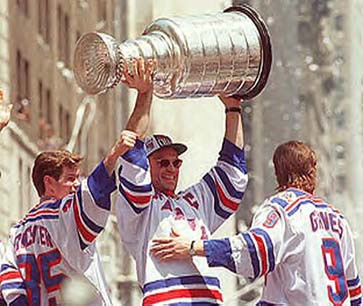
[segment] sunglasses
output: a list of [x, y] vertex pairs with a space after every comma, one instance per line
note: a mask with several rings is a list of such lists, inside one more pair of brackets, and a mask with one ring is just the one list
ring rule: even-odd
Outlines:
[[180, 159], [178, 159], [171, 161], [167, 159], [160, 159], [162, 160], [157, 160], [157, 164], [158, 163], [160, 167], [165, 168], [169, 166], [171, 163], [175, 168], [179, 168], [182, 164], [183, 161]]

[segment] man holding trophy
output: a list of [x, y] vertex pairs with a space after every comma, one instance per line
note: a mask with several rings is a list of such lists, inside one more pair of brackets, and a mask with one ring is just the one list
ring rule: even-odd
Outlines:
[[[187, 18], [159, 19], [148, 26], [143, 35], [136, 39], [127, 41], [119, 45], [110, 35], [94, 32], [83, 35], [77, 43], [74, 57], [75, 65], [75, 78], [82, 89], [89, 94], [97, 94], [115, 86], [121, 81], [138, 91], [136, 103], [132, 114], [125, 128], [139, 135], [134, 147], [120, 157], [119, 186], [119, 197], [116, 206], [116, 213], [122, 241], [136, 261], [138, 279], [144, 295], [143, 305], [221, 305], [223, 301], [219, 280], [212, 275], [205, 259], [194, 257], [190, 260], [177, 262], [160, 262], [150, 251], [153, 239], [169, 237], [187, 237], [191, 240], [208, 239], [238, 208], [247, 186], [247, 171], [244, 148], [241, 100], [251, 99], [260, 93], [266, 84], [271, 66], [271, 46], [267, 29], [257, 12], [248, 6], [230, 7], [220, 14]], [[201, 180], [183, 191], [175, 193], [182, 162], [180, 157], [188, 148], [183, 144], [173, 142], [169, 136], [158, 134], [142, 138], [147, 130], [153, 94], [159, 97], [172, 99], [214, 96], [218, 94], [225, 107], [225, 132], [217, 163]], [[191, 243], [189, 251], [193, 256], [195, 246]]]
[[[237, 210], [247, 185], [247, 171], [243, 147], [243, 132], [240, 101], [234, 98], [220, 98], [225, 105], [226, 127], [224, 139], [217, 163], [199, 182], [176, 194], [179, 172], [182, 162], [178, 157], [188, 149], [185, 145], [172, 142], [171, 138], [165, 135], [153, 135], [145, 138], [145, 141], [138, 139], [134, 147], [121, 157], [119, 196], [116, 211], [118, 226], [123, 244], [136, 260], [138, 278], [144, 294], [143, 305], [170, 304], [185, 302], [191, 303], [195, 302], [213, 304], [223, 304], [219, 280], [210, 274], [205, 260], [193, 260], [174, 263], [160, 263], [149, 251], [152, 239], [159, 237], [172, 237], [183, 236], [206, 239], [232, 214]], [[138, 98], [133, 112], [126, 128], [142, 136], [146, 131], [151, 103], [152, 92], [153, 88], [151, 78], [149, 85], [145, 86], [145, 73], [149, 79], [152, 63], [139, 59], [131, 72], [125, 71], [125, 82], [138, 90]], [[193, 253], [193, 245], [189, 251]]]

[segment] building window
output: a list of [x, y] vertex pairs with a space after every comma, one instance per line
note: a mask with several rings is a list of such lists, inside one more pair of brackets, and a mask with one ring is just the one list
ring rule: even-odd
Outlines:
[[97, 5], [97, 15], [98, 21], [106, 21], [107, 19], [107, 4], [105, 0], [98, 0]]
[[70, 127], [70, 113], [64, 109], [63, 105], [59, 105], [59, 129], [61, 138], [63, 139], [66, 144], [69, 141], [70, 137], [70, 132], [71, 134]]
[[66, 134], [66, 141], [67, 143], [70, 139], [71, 133], [71, 117], [69, 112], [67, 111], [65, 115], [65, 122], [66, 128], [65, 126]]
[[23, 189], [24, 185], [23, 174], [23, 160], [20, 158], [19, 157], [18, 164], [18, 173], [19, 185], [18, 183], [19, 188], [18, 192], [19, 196], [19, 218], [21, 218], [24, 212], [24, 202]]
[[48, 88], [46, 91], [46, 109], [47, 119], [47, 123], [51, 125], [53, 121], [53, 116], [52, 101], [52, 97], [51, 92]]
[[30, 120], [30, 95], [31, 97], [30, 90], [30, 66], [29, 62], [23, 56], [20, 50], [17, 50], [16, 57], [16, 80], [17, 84], [16, 85], [17, 91], [16, 100], [14, 104], [15, 105], [16, 117], [21, 120]]
[[338, 175], [336, 178], [336, 192], [338, 193], [342, 193], [346, 192], [347, 185], [347, 181], [345, 176], [343, 175]]
[[50, 40], [51, 34], [50, 36], [51, 31], [50, 14], [50, 5], [49, 0], [38, 0], [38, 31], [39, 33], [47, 44], [50, 45]]
[[17, 0], [16, 2], [19, 9], [22, 13], [23, 14], [28, 17], [29, 15], [29, 5], [28, 0]]
[[58, 113], [59, 119], [58, 117], [59, 123], [59, 132], [62, 139], [64, 135], [64, 126], [63, 122], [64, 118], [63, 111], [63, 107], [60, 103], [59, 108], [59, 115]]
[[69, 37], [70, 33], [69, 28], [69, 19], [68, 15], [64, 13], [60, 5], [59, 5], [57, 10], [58, 32], [58, 56], [59, 60], [63, 62], [65, 66], [69, 67], [70, 65]]
[[44, 107], [45, 109], [44, 101], [44, 97], [43, 90], [44, 92], [43, 85], [43, 84], [41, 80], [39, 80], [38, 83], [38, 99], [39, 103], [38, 110], [39, 130], [39, 133], [40, 139], [44, 139], [45, 135], [45, 128], [44, 128], [46, 123], [45, 114]]

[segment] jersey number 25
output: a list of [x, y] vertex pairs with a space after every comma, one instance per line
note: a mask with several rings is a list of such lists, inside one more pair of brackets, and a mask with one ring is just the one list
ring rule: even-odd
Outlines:
[[[41, 283], [43, 283], [48, 293], [59, 290], [61, 282], [65, 277], [65, 275], [61, 273], [52, 275], [52, 268], [60, 263], [62, 259], [61, 255], [57, 249], [55, 249], [41, 254], [36, 257], [34, 254], [25, 254], [17, 256], [17, 262], [20, 269], [24, 271], [23, 275], [26, 289], [27, 289], [28, 301], [30, 305], [37, 306], [43, 305], [41, 299]], [[58, 304], [55, 298], [50, 298], [47, 304], [51, 306]]]

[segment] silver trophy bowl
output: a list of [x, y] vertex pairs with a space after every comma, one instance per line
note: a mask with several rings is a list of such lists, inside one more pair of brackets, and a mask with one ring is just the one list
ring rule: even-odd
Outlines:
[[140, 37], [119, 44], [112, 36], [102, 33], [93, 32], [84, 34], [77, 43], [74, 56], [74, 75], [79, 86], [88, 94], [98, 94], [117, 85], [123, 78], [124, 64], [130, 72], [132, 60], [141, 57], [145, 60], [151, 59], [156, 61], [156, 68], [154, 72], [154, 94], [159, 97], [169, 99], [195, 97], [206, 97], [220, 94], [246, 100], [254, 98], [264, 89], [270, 73], [272, 60], [272, 51], [270, 37], [267, 27], [258, 13], [252, 7], [245, 5], [231, 7], [220, 13], [182, 18], [161, 18], [151, 23]]

